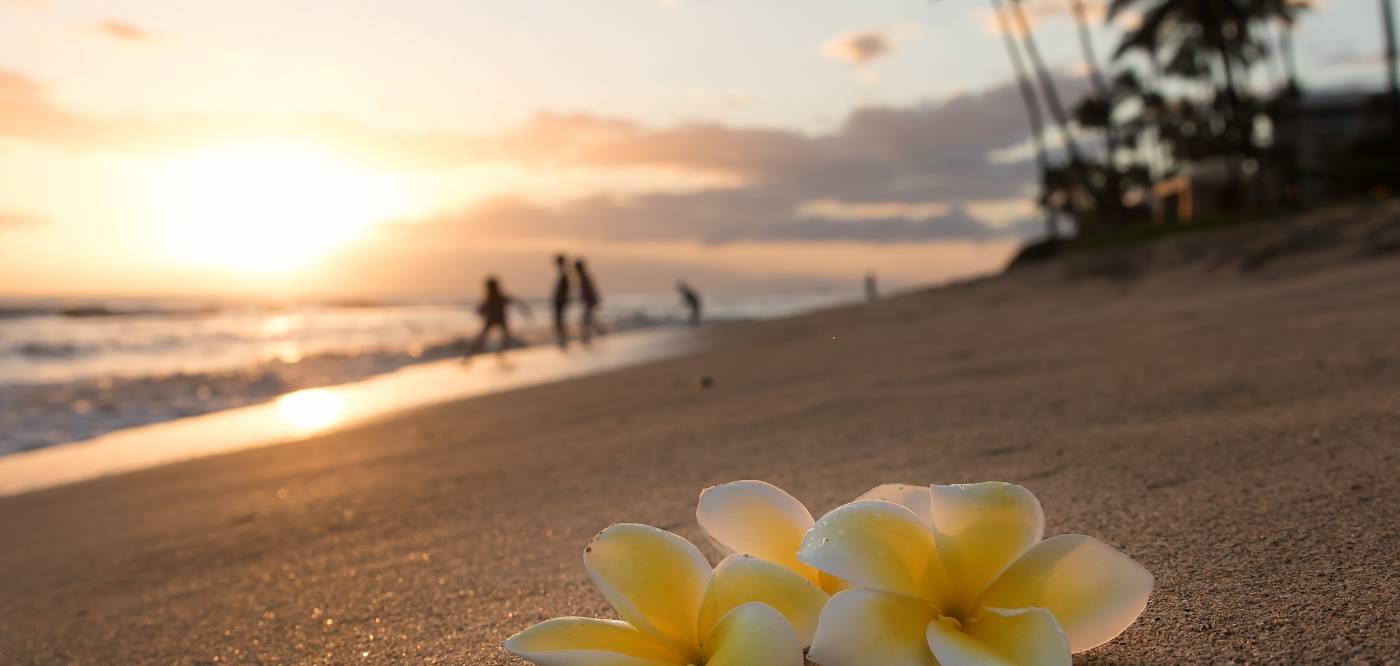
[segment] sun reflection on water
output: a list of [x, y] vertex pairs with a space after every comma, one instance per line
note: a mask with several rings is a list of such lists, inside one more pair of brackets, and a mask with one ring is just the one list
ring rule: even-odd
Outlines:
[[320, 389], [310, 389], [293, 392], [277, 399], [277, 411], [280, 417], [302, 431], [318, 431], [329, 427], [341, 421], [345, 412], [345, 405], [342, 399], [332, 392]]

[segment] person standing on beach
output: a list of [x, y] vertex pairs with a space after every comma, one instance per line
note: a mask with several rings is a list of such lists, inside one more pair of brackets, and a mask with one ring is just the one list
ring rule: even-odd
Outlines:
[[689, 320], [689, 325], [696, 326], [700, 325], [702, 306], [701, 299], [698, 293], [683, 280], [678, 280], [676, 286], [681, 295], [683, 303], [688, 307], [690, 313]]
[[596, 310], [602, 300], [588, 271], [584, 260], [578, 258], [575, 262], [575, 271], [578, 279], [580, 300], [583, 306], [580, 335], [580, 339], [583, 344], [588, 344], [593, 334], [604, 335], [605, 331], [596, 319]]
[[867, 302], [872, 303], [878, 301], [878, 291], [876, 274], [872, 271], [866, 273], [864, 284]]
[[488, 276], [485, 281], [485, 294], [477, 310], [483, 321], [481, 330], [469, 349], [467, 356], [475, 355], [481, 351], [488, 335], [492, 329], [499, 329], [501, 338], [498, 354], [507, 350], [513, 344], [513, 338], [508, 324], [507, 309], [509, 305], [516, 305], [527, 316], [532, 315], [528, 306], [522, 301], [506, 294], [501, 288], [499, 280], [494, 276]]
[[556, 332], [558, 345], [562, 349], [567, 348], [568, 338], [565, 315], [570, 298], [570, 282], [566, 257], [562, 253], [555, 256], [555, 262], [557, 269], [557, 278], [553, 295], [553, 321]]

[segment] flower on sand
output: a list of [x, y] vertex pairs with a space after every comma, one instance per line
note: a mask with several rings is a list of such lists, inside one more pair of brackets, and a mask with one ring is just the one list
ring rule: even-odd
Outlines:
[[1144, 609], [1153, 585], [1153, 576], [1134, 561], [1101, 542], [1083, 535], [1064, 535], [1042, 540], [1044, 519], [1039, 501], [1024, 488], [1002, 482], [915, 488], [892, 501], [855, 501], [826, 514], [806, 535], [796, 559], [823, 572], [846, 580], [852, 587], [832, 597], [824, 609], [809, 657], [824, 666], [879, 664], [886, 666], [957, 666], [974, 664], [1069, 665], [1071, 654], [1108, 642], [1129, 626]]
[[651, 666], [674, 665], [736, 666], [803, 666], [803, 648], [811, 642], [827, 594], [784, 567], [752, 557], [730, 556], [713, 569], [695, 546], [675, 534], [644, 525], [618, 524], [599, 533], [584, 552], [584, 564], [594, 584], [621, 617], [622, 621], [573, 617], [556, 618], [534, 625], [505, 641], [506, 649], [541, 666]]
[[[746, 554], [782, 565], [802, 575], [832, 595], [847, 587], [839, 578], [800, 561], [797, 554], [805, 536], [815, 523], [810, 511], [798, 500], [778, 487], [764, 481], [742, 480], [709, 487], [702, 491], [696, 511], [697, 521], [702, 530], [722, 552]], [[879, 500], [902, 502], [912, 493], [927, 492], [928, 487], [900, 484], [886, 484], [873, 489], [855, 500]]]

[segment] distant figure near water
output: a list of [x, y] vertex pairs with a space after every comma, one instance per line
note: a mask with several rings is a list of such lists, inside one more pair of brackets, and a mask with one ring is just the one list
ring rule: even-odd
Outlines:
[[475, 355], [481, 351], [488, 335], [493, 328], [499, 328], [501, 339], [498, 353], [504, 352], [511, 346], [513, 339], [508, 322], [507, 309], [511, 304], [519, 307], [526, 316], [532, 316], [528, 305], [522, 301], [504, 293], [497, 278], [490, 275], [485, 281], [485, 293], [482, 301], [476, 310], [483, 320], [482, 328], [468, 351], [468, 356]]
[[680, 293], [683, 303], [688, 307], [690, 313], [689, 318], [689, 325], [693, 326], [697, 326], [701, 323], [702, 307], [700, 295], [683, 280], [678, 280], [676, 285], [677, 289]]
[[596, 310], [601, 302], [600, 296], [583, 260], [579, 259], [575, 261], [575, 271], [578, 279], [580, 299], [583, 305], [583, 312], [581, 320], [580, 341], [585, 344], [589, 343], [593, 334], [604, 335], [607, 331], [596, 321]]
[[562, 253], [554, 257], [558, 275], [553, 295], [553, 321], [557, 338], [557, 343], [560, 348], [566, 348], [568, 344], [568, 337], [565, 314], [570, 298], [570, 281], [566, 257]]
[[878, 294], [877, 279], [874, 271], [866, 273], [864, 284], [867, 302], [872, 303], [876, 302], [879, 298]]

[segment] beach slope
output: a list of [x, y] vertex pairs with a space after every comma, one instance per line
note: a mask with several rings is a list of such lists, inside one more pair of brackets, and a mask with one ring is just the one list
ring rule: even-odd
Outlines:
[[614, 522], [644, 522], [702, 541], [692, 514], [701, 487], [738, 478], [762, 478], [783, 486], [820, 513], [883, 482], [1013, 481], [1030, 487], [1045, 504], [1049, 532], [1097, 535], [1153, 571], [1158, 584], [1144, 616], [1118, 639], [1081, 657], [1084, 663], [1385, 662], [1400, 651], [1400, 265], [1396, 254], [1348, 237], [1328, 246], [1279, 244], [1262, 262], [1244, 265], [1227, 252], [1209, 252], [1144, 271], [1087, 271], [1059, 261], [992, 279], [784, 320], [714, 331], [710, 350], [678, 359], [409, 413], [347, 432], [0, 499], [0, 663], [516, 663], [499, 646], [508, 635], [549, 616], [609, 613], [582, 570], [580, 553], [592, 534]]

